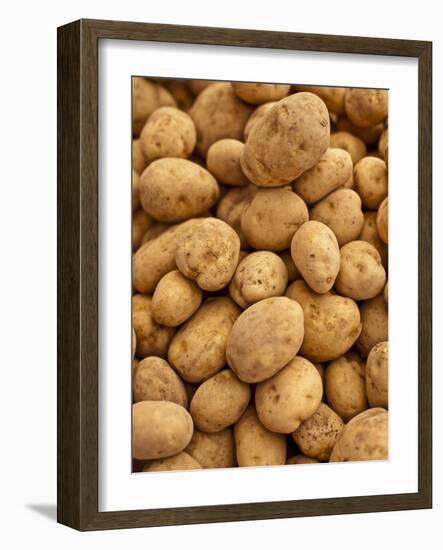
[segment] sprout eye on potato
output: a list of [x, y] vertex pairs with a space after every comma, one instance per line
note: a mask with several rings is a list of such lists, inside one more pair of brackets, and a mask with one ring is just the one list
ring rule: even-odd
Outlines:
[[338, 461], [387, 459], [388, 411], [388, 94], [385, 90], [198, 80], [153, 79], [137, 77], [133, 79], [131, 204], [132, 216], [132, 327], [128, 355], [131, 359], [133, 417], [132, 442], [133, 470], [155, 476], [160, 471], [198, 470], [216, 468], [313, 465]]

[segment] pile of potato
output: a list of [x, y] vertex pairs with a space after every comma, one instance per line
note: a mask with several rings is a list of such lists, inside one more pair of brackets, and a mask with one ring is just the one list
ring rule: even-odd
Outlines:
[[388, 94], [385, 90], [133, 78], [133, 166], [132, 189], [133, 223], [133, 471], [179, 470], [384, 459], [388, 458], [388, 169]]

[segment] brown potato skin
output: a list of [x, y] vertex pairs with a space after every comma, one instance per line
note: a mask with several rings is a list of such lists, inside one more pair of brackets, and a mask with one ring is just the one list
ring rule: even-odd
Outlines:
[[320, 222], [311, 220], [306, 222], [298, 229], [293, 238], [291, 244], [291, 254], [295, 265], [307, 284], [317, 293], [322, 294], [330, 291], [333, 286], [340, 269], [340, 252], [337, 240], [332, 230], [326, 225]]
[[320, 97], [325, 103], [328, 109], [331, 113], [340, 114], [344, 112], [344, 99], [346, 91], [346, 88], [338, 87], [316, 86], [295, 85], [294, 88], [296, 92], [310, 92]]
[[292, 436], [295, 442], [303, 453], [308, 457], [315, 458], [321, 461], [328, 461], [335, 444], [339, 438], [345, 425], [342, 419], [329, 407], [324, 403], [321, 402], [315, 413], [306, 420], [302, 422], [298, 429], [293, 432]]
[[139, 135], [148, 117], [158, 108], [164, 106], [176, 106], [174, 98], [165, 88], [159, 84], [141, 77], [132, 77], [132, 103], [133, 131], [134, 135]]
[[250, 405], [243, 415], [235, 425], [234, 432], [237, 462], [239, 467], [258, 466], [283, 465], [286, 461], [286, 439], [284, 435], [271, 432], [264, 427], [259, 420], [253, 405]]
[[223, 430], [215, 433], [205, 433], [195, 429], [191, 441], [185, 451], [194, 458], [204, 469], [211, 468], [229, 468], [237, 466], [234, 436], [232, 428], [227, 428]]
[[233, 82], [232, 85], [234, 91], [238, 97], [247, 103], [255, 105], [260, 105], [272, 101], [277, 101], [282, 99], [287, 96], [291, 87], [290, 85], [282, 84], [252, 83], [247, 83]]
[[241, 228], [241, 218], [243, 211], [247, 204], [251, 201], [258, 189], [252, 184], [251, 185], [239, 188], [229, 189], [226, 194], [222, 197], [217, 206], [216, 217], [231, 226], [239, 236], [242, 250], [250, 247]]
[[202, 466], [191, 456], [186, 452], [183, 451], [173, 456], [152, 461], [144, 466], [142, 472], [164, 471], [182, 471], [187, 470], [202, 469]]
[[143, 209], [156, 220], [162, 222], [179, 222], [199, 215], [213, 206], [219, 197], [219, 188], [216, 180], [209, 172], [194, 162], [185, 159], [171, 158], [164, 158], [153, 161], [146, 169], [141, 176], [140, 183], [140, 199]]
[[133, 392], [134, 402], [147, 401], [167, 401], [176, 403], [188, 409], [188, 400], [186, 390], [183, 382], [173, 369], [169, 365], [166, 361], [158, 357], [152, 356], [140, 361], [134, 374], [133, 379]]
[[319, 161], [311, 168], [303, 173], [293, 184], [294, 191], [308, 204], [312, 204], [317, 202], [325, 197], [333, 191], [346, 183], [352, 176], [353, 165], [351, 155], [343, 149], [329, 147]]
[[384, 131], [385, 127], [383, 122], [372, 126], [363, 128], [355, 125], [345, 116], [339, 116], [336, 125], [337, 131], [345, 131], [350, 133], [356, 136], [365, 142], [366, 145], [372, 145], [378, 143], [380, 137]]
[[132, 232], [132, 243], [134, 251], [138, 250], [142, 242], [143, 237], [148, 230], [153, 226], [154, 220], [143, 209], [139, 209], [133, 213]]
[[257, 414], [262, 424], [268, 429], [277, 433], [291, 433], [298, 429], [302, 422], [313, 415], [319, 406], [321, 401], [323, 390], [321, 378], [315, 366], [307, 360], [300, 357], [294, 357], [286, 366], [270, 378], [258, 384], [256, 388], [255, 401]]
[[243, 171], [250, 181], [261, 187], [280, 187], [288, 184], [318, 162], [329, 146], [330, 132], [329, 114], [323, 101], [314, 94], [303, 92], [291, 95], [281, 100], [269, 110], [250, 132], [242, 155], [241, 162]]
[[387, 269], [388, 263], [388, 248], [386, 244], [381, 239], [378, 234], [376, 223], [376, 217], [377, 213], [373, 211], [366, 211], [364, 214], [364, 222], [361, 233], [358, 237], [358, 240], [366, 241], [376, 248], [380, 255], [382, 262], [383, 266]]
[[147, 160], [144, 155], [141, 145], [140, 139], [134, 139], [132, 143], [132, 167], [139, 175], [143, 172], [147, 165]]
[[133, 443], [133, 458], [142, 460], [159, 459], [175, 455], [185, 449], [191, 440], [193, 432], [193, 419], [186, 409], [177, 404], [166, 401], [143, 401], [133, 405], [132, 439]]
[[358, 162], [354, 169], [354, 176], [355, 190], [360, 196], [363, 206], [369, 209], [374, 210], [378, 209], [381, 203], [388, 195], [388, 176], [385, 162], [381, 159], [374, 157], [365, 157]]
[[385, 128], [385, 129], [381, 135], [378, 144], [378, 150], [385, 163], [388, 164], [388, 128]]
[[363, 357], [367, 357], [372, 348], [379, 343], [388, 340], [388, 308], [382, 293], [374, 298], [363, 302], [360, 307], [362, 326], [362, 331], [356, 343], [357, 348]]
[[187, 82], [182, 80], [171, 80], [164, 83], [164, 87], [168, 90], [176, 102], [178, 108], [186, 112], [190, 109], [195, 99], [195, 96], [187, 85]]
[[381, 240], [386, 244], [388, 244], [388, 197], [386, 197], [379, 206], [376, 217], [376, 225], [378, 234]]
[[263, 104], [257, 107], [250, 116], [246, 125], [245, 125], [243, 137], [244, 142], [246, 142], [250, 133], [252, 129], [263, 117], [278, 101], [272, 101]]
[[355, 302], [351, 299], [329, 293], [318, 294], [308, 287], [304, 281], [298, 280], [288, 287], [285, 295], [299, 303], [304, 311], [304, 339], [298, 354], [313, 362], [321, 362], [333, 360], [339, 357], [350, 349], [359, 336], [362, 328], [359, 309]]
[[346, 93], [345, 98], [345, 111], [350, 121], [357, 126], [365, 128], [372, 126], [384, 121], [388, 113], [388, 92], [385, 90], [354, 88], [349, 88]]
[[336, 444], [331, 454], [330, 462], [354, 461], [367, 460], [384, 460], [388, 459], [388, 412], [380, 408], [373, 408], [365, 411], [352, 419], [345, 427], [340, 438]]
[[388, 342], [382, 342], [375, 345], [371, 350], [368, 356], [365, 370], [366, 390], [368, 401], [371, 407], [377, 407], [388, 408]]
[[153, 295], [152, 302], [152, 313], [156, 322], [163, 325], [171, 327], [175, 327], [181, 324], [191, 317], [199, 307], [201, 303], [203, 294], [201, 290], [196, 283], [183, 276], [178, 269], [168, 273], [159, 281]]
[[196, 142], [196, 130], [193, 122], [189, 115], [182, 111], [174, 107], [161, 107], [153, 112], [144, 126], [141, 132], [140, 137], [141, 146], [145, 157], [148, 163], [160, 158], [185, 158], [189, 157], [194, 149]]
[[351, 156], [354, 165], [362, 158], [366, 155], [367, 149], [366, 145], [363, 140], [356, 136], [346, 131], [341, 131], [337, 132], [333, 132], [330, 137], [330, 148], [339, 148], [344, 150], [348, 152]]
[[161, 357], [165, 357], [170, 343], [175, 331], [173, 328], [163, 326], [156, 323], [152, 314], [152, 297], [147, 295], [137, 294], [132, 297], [132, 319], [133, 325], [136, 335], [136, 353], [139, 358], [143, 358], [151, 355]]
[[200, 383], [219, 372], [226, 365], [226, 351], [227, 341], [233, 325], [242, 310], [228, 297], [218, 297], [204, 301], [197, 311], [177, 332], [170, 345], [168, 353], [168, 360], [171, 365], [179, 374], [183, 380], [193, 383]]
[[234, 324], [228, 339], [226, 354], [228, 364], [241, 380], [248, 383], [256, 383], [271, 377], [285, 366], [297, 353], [302, 343], [304, 331], [303, 324], [303, 313], [299, 304], [285, 297], [276, 297], [263, 300], [251, 306], [240, 315]]
[[140, 208], [140, 194], [139, 190], [140, 178], [137, 172], [133, 169], [132, 172], [132, 208], [133, 212], [134, 212]]
[[185, 276], [195, 281], [202, 290], [215, 291], [220, 290], [230, 282], [238, 264], [240, 248], [240, 240], [236, 232], [226, 223], [216, 218], [205, 218], [185, 233], [177, 247], [175, 255], [175, 261], [178, 268]]
[[229, 369], [225, 369], [202, 383], [198, 388], [192, 399], [190, 406], [190, 412], [195, 425], [200, 431], [208, 433], [214, 433], [223, 430], [236, 422], [242, 416], [248, 405], [251, 394], [249, 385], [239, 380], [235, 374]]
[[289, 188], [281, 189], [260, 189], [244, 207], [241, 217], [241, 229], [250, 246], [259, 250], [281, 251], [290, 247], [292, 237], [302, 224], [309, 219], [309, 212], [303, 200]]
[[244, 143], [235, 139], [222, 139], [212, 144], [208, 151], [206, 160], [207, 164], [207, 169], [216, 177], [218, 181], [226, 185], [235, 186], [244, 186], [250, 183], [241, 169], [240, 160], [244, 147]]
[[247, 121], [252, 111], [252, 107], [239, 99], [232, 89], [231, 83], [222, 82], [209, 85], [199, 94], [189, 112], [189, 114], [193, 120], [197, 131], [197, 149], [201, 155], [205, 157], [210, 146], [221, 139], [228, 138], [241, 140], [243, 135], [243, 131]]
[[286, 464], [289, 465], [291, 464], [296, 465], [310, 464], [319, 463], [320, 461], [314, 458], [306, 456], [302, 454], [297, 454], [287, 459]]
[[202, 80], [194, 79], [192, 80], [187, 80], [186, 83], [191, 91], [195, 96], [197, 96], [204, 90], [212, 84], [216, 84], [217, 82], [218, 81], [206, 80]]
[[330, 407], [346, 422], [368, 408], [365, 385], [365, 365], [357, 353], [350, 352], [331, 362], [327, 367], [325, 373], [325, 388], [327, 400]]

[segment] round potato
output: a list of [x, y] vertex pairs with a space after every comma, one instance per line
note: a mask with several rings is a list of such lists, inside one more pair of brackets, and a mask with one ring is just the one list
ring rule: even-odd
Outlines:
[[388, 459], [388, 412], [381, 408], [372, 408], [361, 413], [350, 421], [345, 427], [340, 438], [336, 444], [331, 454], [330, 462], [341, 462], [365, 460], [384, 460]]
[[177, 403], [186, 409], [188, 406], [188, 400], [186, 390], [183, 382], [173, 369], [169, 365], [166, 361], [158, 357], [152, 356], [144, 359], [139, 363], [133, 379], [133, 392], [134, 402], [147, 401], [167, 401]]
[[208, 151], [206, 160], [208, 170], [216, 177], [218, 181], [226, 185], [237, 186], [244, 186], [250, 183], [243, 173], [240, 163], [240, 159], [243, 151], [244, 145], [241, 141], [234, 139], [222, 139], [212, 144]]
[[278, 187], [286, 185], [291, 182], [317, 163], [329, 147], [330, 133], [329, 113], [325, 104], [319, 97], [313, 94], [303, 92], [291, 95], [281, 100], [269, 110], [250, 132], [242, 155], [241, 162], [243, 171], [250, 181], [261, 187]]
[[191, 440], [193, 432], [193, 420], [187, 410], [178, 404], [166, 401], [143, 401], [133, 405], [132, 438], [133, 458], [143, 460], [158, 459], [175, 455], [184, 450]]
[[368, 408], [365, 386], [365, 365], [356, 352], [350, 352], [345, 355], [331, 362], [326, 369], [325, 374], [325, 388], [327, 400], [330, 407], [346, 422]]
[[294, 357], [285, 367], [272, 377], [258, 384], [256, 388], [255, 401], [257, 414], [262, 424], [271, 431], [279, 433], [291, 433], [298, 429], [302, 422], [312, 416], [320, 405], [323, 391], [321, 378], [315, 366], [307, 360], [300, 357]]
[[386, 119], [388, 112], [388, 93], [386, 90], [374, 89], [350, 88], [346, 90], [345, 101], [345, 111], [350, 121], [357, 126], [362, 127], [370, 127], [382, 122]]
[[355, 189], [360, 196], [363, 205], [369, 209], [376, 210], [384, 199], [388, 196], [388, 178], [386, 165], [384, 161], [375, 157], [365, 157], [358, 162], [354, 169], [354, 175]]
[[294, 464], [310, 464], [319, 463], [320, 461], [314, 458], [301, 454], [297, 454], [287, 459], [286, 463], [287, 465]]
[[232, 85], [234, 91], [240, 99], [250, 104], [259, 105], [272, 101], [277, 101], [282, 99], [288, 95], [291, 86], [284, 84], [252, 83], [233, 82]]
[[159, 282], [154, 292], [152, 299], [152, 312], [154, 320], [160, 324], [171, 327], [175, 327], [181, 324], [191, 317], [199, 307], [201, 303], [203, 293], [196, 283], [183, 276], [180, 271], [175, 270], [166, 274]]
[[354, 165], [362, 158], [366, 155], [367, 150], [366, 145], [363, 140], [356, 136], [348, 132], [344, 131], [339, 131], [331, 134], [330, 139], [330, 147], [343, 149], [349, 153], [352, 159]]
[[284, 435], [271, 432], [262, 425], [257, 416], [254, 406], [250, 405], [240, 419], [235, 425], [234, 432], [237, 462], [239, 467], [256, 466], [283, 465], [286, 460], [286, 439]]
[[250, 116], [246, 125], [245, 125], [243, 138], [245, 143], [252, 129], [263, 117], [278, 101], [272, 101], [263, 104], [256, 108]]
[[219, 197], [219, 188], [216, 180], [208, 171], [191, 161], [184, 159], [163, 158], [152, 162], [143, 173], [140, 180], [140, 200], [144, 210], [159, 222], [179, 222], [197, 216], [213, 206]]
[[236, 232], [226, 223], [216, 218], [205, 218], [200, 223], [189, 229], [182, 238], [177, 247], [175, 258], [178, 269], [187, 277], [195, 281], [203, 290], [216, 291], [226, 286], [232, 278], [238, 263], [240, 248], [240, 240]]
[[292, 258], [290, 248], [278, 254], [285, 264], [287, 269], [288, 277], [288, 282], [289, 284], [302, 277], [301, 276]]
[[152, 296], [137, 294], [132, 297], [132, 316], [133, 328], [136, 334], [136, 353], [138, 357], [143, 358], [151, 355], [161, 357], [165, 357], [170, 343], [175, 332], [173, 328], [163, 326], [156, 323], [152, 314]]
[[314, 414], [302, 422], [298, 429], [291, 435], [303, 454], [322, 461], [328, 461], [332, 451], [343, 430], [345, 425], [342, 419], [329, 407], [325, 403], [321, 403]]
[[282, 296], [286, 289], [288, 278], [287, 269], [282, 259], [274, 253], [266, 251], [259, 251], [248, 255], [239, 263], [234, 276], [229, 286], [229, 292], [234, 301], [241, 307], [245, 309], [254, 303], [270, 297]]
[[195, 429], [191, 441], [185, 451], [190, 455], [200, 464], [202, 468], [230, 468], [237, 465], [236, 460], [235, 444], [233, 432], [230, 427], [215, 433], [205, 433]]
[[134, 212], [140, 208], [140, 192], [139, 188], [140, 182], [140, 178], [137, 172], [133, 169], [132, 172], [132, 208], [133, 212]]
[[353, 165], [351, 155], [343, 149], [335, 148], [328, 148], [317, 164], [302, 174], [293, 184], [294, 191], [308, 204], [312, 204], [319, 201], [333, 191], [346, 183], [352, 175]]
[[249, 247], [245, 236], [241, 228], [241, 218], [244, 208], [252, 199], [257, 190], [257, 188], [253, 185], [239, 188], [229, 189], [226, 194], [222, 197], [217, 206], [216, 215], [217, 218], [225, 222], [233, 228], [239, 236], [242, 249]]
[[164, 106], [176, 106], [175, 101], [171, 94], [162, 86], [159, 84], [141, 77], [132, 77], [132, 105], [133, 131], [134, 135], [139, 135], [148, 117], [158, 108]]
[[280, 189], [260, 189], [244, 207], [241, 218], [241, 229], [248, 243], [254, 248], [260, 250], [281, 251], [290, 247], [292, 237], [301, 225], [309, 219], [309, 212], [303, 200], [289, 188]]
[[382, 262], [383, 266], [387, 269], [388, 261], [388, 248], [386, 244], [381, 239], [378, 234], [376, 223], [376, 217], [377, 213], [373, 211], [366, 211], [364, 214], [364, 222], [361, 233], [358, 237], [358, 240], [365, 241], [369, 243], [376, 248], [380, 255]]
[[388, 342], [381, 342], [373, 347], [368, 355], [365, 372], [366, 390], [368, 401], [371, 407], [377, 407], [388, 408]]
[[358, 137], [364, 141], [366, 145], [372, 145], [378, 143], [379, 139], [383, 132], [385, 128], [384, 122], [382, 122], [373, 126], [363, 128], [355, 125], [345, 116], [339, 116], [336, 125], [337, 131], [343, 131], [348, 132]]
[[161, 107], [153, 112], [141, 131], [140, 138], [142, 149], [145, 157], [149, 163], [157, 159], [168, 157], [179, 158], [186, 158], [193, 152], [196, 142], [196, 132], [194, 124], [188, 114], [174, 107]]
[[235, 374], [229, 369], [226, 369], [205, 381], [199, 387], [193, 397], [190, 406], [190, 412], [196, 427], [201, 431], [209, 433], [218, 432], [235, 423], [242, 415], [248, 405], [251, 395], [249, 385], [239, 380]]
[[382, 293], [374, 298], [363, 302], [360, 308], [362, 323], [362, 331], [356, 343], [358, 349], [362, 356], [366, 357], [374, 346], [379, 343], [388, 340], [388, 308]]
[[351, 299], [329, 293], [323, 294], [316, 293], [308, 287], [304, 281], [298, 279], [286, 290], [286, 295], [300, 304], [304, 314], [304, 339], [299, 354], [312, 362], [320, 362], [333, 360], [340, 356], [350, 349], [359, 336], [362, 328], [360, 320], [360, 314], [357, 304]]
[[382, 241], [386, 244], [388, 244], [388, 197], [386, 197], [379, 206], [376, 217], [376, 225], [378, 234]]
[[329, 111], [335, 114], [339, 114], [344, 112], [344, 99], [346, 91], [346, 88], [340, 87], [314, 86], [295, 85], [294, 87], [297, 92], [310, 92], [320, 97], [325, 103]]
[[364, 215], [362, 211], [362, 204], [359, 195], [351, 189], [337, 189], [319, 202], [310, 210], [310, 219], [321, 222], [329, 227], [333, 232], [337, 240], [339, 247], [358, 238], [363, 228], [364, 222]]
[[210, 85], [199, 94], [189, 112], [197, 130], [197, 149], [202, 156], [206, 156], [209, 148], [215, 142], [225, 138], [229, 138], [241, 140], [243, 135], [243, 131], [247, 121], [252, 111], [252, 107], [241, 101], [234, 92], [230, 83], [226, 82], [221, 82]]
[[132, 143], [132, 168], [140, 175], [143, 171], [147, 165], [147, 161], [144, 155], [141, 145], [140, 139], [134, 139]]
[[383, 290], [386, 280], [386, 272], [381, 262], [381, 258], [377, 250], [370, 244], [364, 241], [352, 241], [343, 246], [340, 250], [340, 269], [335, 283], [335, 287], [339, 294], [357, 300], [366, 300], [375, 297]]
[[154, 225], [154, 221], [143, 209], [139, 209], [133, 214], [132, 229], [132, 239], [133, 251], [138, 250], [141, 244], [143, 238], [147, 231]]
[[201, 465], [192, 457], [186, 452], [183, 451], [173, 456], [152, 461], [144, 466], [143, 472], [164, 471], [182, 471], [187, 470], [202, 469]]
[[219, 297], [206, 300], [192, 317], [178, 330], [169, 347], [168, 356], [169, 362], [185, 381], [193, 383], [199, 383], [211, 377], [221, 370], [226, 365], [226, 351], [227, 341], [233, 325], [242, 310], [228, 297]]
[[304, 332], [303, 313], [299, 304], [285, 297], [276, 297], [263, 300], [252, 305], [239, 316], [234, 325], [228, 339], [226, 354], [228, 364], [242, 381], [250, 383], [259, 382], [268, 379], [284, 367], [297, 353], [302, 343]]
[[337, 240], [332, 230], [326, 225], [317, 221], [308, 221], [299, 228], [293, 238], [291, 244], [291, 255], [298, 270], [308, 285], [317, 293], [322, 294], [330, 291], [333, 286], [340, 269], [340, 252]]

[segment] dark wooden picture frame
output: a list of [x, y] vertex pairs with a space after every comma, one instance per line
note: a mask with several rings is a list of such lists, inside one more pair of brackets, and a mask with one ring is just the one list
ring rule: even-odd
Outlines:
[[[432, 42], [307, 34], [91, 20], [80, 20], [61, 27], [58, 31], [58, 430], [58, 522], [80, 530], [90, 530], [308, 516], [432, 508], [432, 187]], [[419, 75], [419, 157], [418, 176], [419, 252], [418, 447], [418, 489], [417, 493], [290, 501], [112, 512], [98, 512], [98, 184], [98, 81], [98, 43], [100, 39], [118, 39], [247, 47], [411, 57], [418, 59]]]

